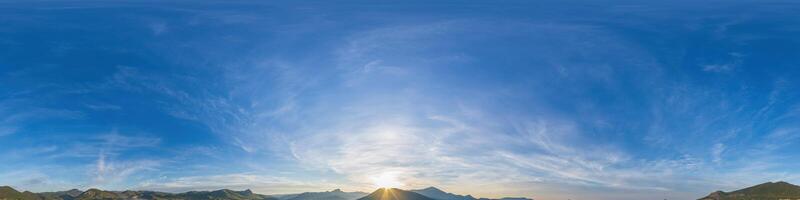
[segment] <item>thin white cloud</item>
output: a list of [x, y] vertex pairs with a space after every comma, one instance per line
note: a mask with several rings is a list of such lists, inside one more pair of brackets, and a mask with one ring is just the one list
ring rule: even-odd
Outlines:
[[740, 53], [735, 52], [731, 52], [730, 54], [729, 52], [730, 60], [730, 61], [722, 63], [709, 64], [703, 65], [701, 67], [703, 71], [712, 73], [716, 73], [729, 72], [740, 66], [742, 63], [744, 55]]
[[119, 110], [123, 109], [121, 107], [117, 105], [107, 104], [86, 104], [86, 107], [93, 110], [98, 111], [104, 111], [109, 110], [113, 111], [115, 110]]
[[150, 23], [148, 27], [151, 31], [153, 35], [157, 36], [165, 33], [168, 32], [169, 29], [167, 24], [163, 22], [153, 22], [155, 23]]
[[718, 163], [722, 161], [722, 155], [724, 152], [726, 147], [725, 145], [721, 143], [718, 143], [714, 145], [711, 150], [712, 157], [712, 161], [716, 163]]
[[66, 120], [77, 120], [83, 118], [85, 114], [82, 112], [64, 109], [51, 109], [36, 104], [39, 102], [29, 99], [23, 99], [25, 98], [15, 99], [10, 99], [0, 100], [0, 136], [6, 136], [16, 133], [21, 129], [27, 126], [43, 120], [51, 120], [55, 119]]
[[0, 126], [0, 137], [13, 134], [16, 133], [16, 132], [18, 128], [16, 127], [4, 126]]
[[0, 180], [4, 180], [3, 184], [11, 186], [19, 190], [27, 190], [36, 192], [71, 189], [72, 184], [66, 181], [53, 179], [53, 177], [45, 173], [40, 169], [20, 169], [18, 170], [13, 170], [0, 173]]
[[702, 70], [708, 72], [718, 72], [716, 73], [722, 72], [726, 72], [732, 70], [734, 66], [730, 64], [708, 64], [710, 65], [706, 65], [702, 66]]
[[108, 159], [104, 153], [101, 153], [98, 158], [94, 167], [91, 173], [93, 174], [93, 180], [89, 187], [98, 187], [105, 188], [118, 186], [116, 184], [123, 183], [130, 176], [143, 171], [155, 171], [160, 164], [160, 162], [155, 160], [123, 160], [121, 161]]

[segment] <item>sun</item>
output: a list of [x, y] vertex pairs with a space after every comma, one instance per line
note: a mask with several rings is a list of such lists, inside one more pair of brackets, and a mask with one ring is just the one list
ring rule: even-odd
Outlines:
[[375, 176], [372, 177], [373, 182], [376, 187], [381, 188], [396, 188], [400, 187], [404, 185], [401, 181], [399, 181], [396, 173], [386, 172], [384, 172], [379, 175]]

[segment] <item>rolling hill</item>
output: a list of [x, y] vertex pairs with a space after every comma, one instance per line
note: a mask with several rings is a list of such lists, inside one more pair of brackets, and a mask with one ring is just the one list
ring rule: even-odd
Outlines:
[[413, 192], [403, 190], [394, 188], [389, 189], [385, 188], [381, 188], [370, 194], [357, 200], [436, 200], [429, 197]]
[[149, 191], [125, 191], [121, 192], [113, 191], [107, 191], [96, 189], [91, 189], [82, 192], [75, 189], [69, 191], [36, 193], [28, 192], [20, 192], [8, 186], [2, 186], [0, 189], [0, 200], [118, 200], [129, 199], [152, 200], [277, 200], [277, 198], [271, 196], [252, 193], [250, 190], [240, 191], [227, 190], [227, 189], [212, 191], [194, 191], [183, 193], [169, 193]]
[[299, 194], [289, 199], [290, 200], [354, 200], [363, 197], [369, 194], [362, 192], [344, 192], [338, 189], [332, 191], [322, 192], [307, 192]]
[[698, 199], [701, 200], [770, 200], [793, 199], [800, 199], [800, 186], [781, 181], [782, 182], [769, 182], [731, 192], [726, 192], [720, 191], [714, 192], [705, 197]]
[[[379, 189], [372, 193], [356, 192], [345, 192], [339, 189], [323, 192], [308, 192], [296, 194], [274, 195], [268, 195], [256, 194], [249, 190], [237, 191], [225, 189], [212, 191], [193, 191], [182, 193], [172, 193], [149, 191], [108, 191], [97, 189], [91, 189], [84, 191], [75, 189], [66, 191], [34, 193], [26, 191], [20, 192], [9, 186], [0, 186], [0, 200], [497, 200], [482, 198], [478, 199], [468, 195], [459, 195], [446, 192], [434, 187], [429, 187], [424, 189], [408, 191], [394, 188], [390, 189]], [[532, 200], [525, 198], [502, 198], [501, 200]]]
[[438, 200], [475, 200], [477, 199], [469, 195], [463, 196], [465, 195], [458, 195], [450, 193], [445, 192], [435, 187], [430, 187], [426, 188], [417, 190], [411, 190], [409, 191], [413, 192]]
[[77, 197], [83, 193], [82, 191], [75, 189], [73, 189], [68, 191], [52, 192], [48, 192], [38, 193], [39, 197], [43, 200], [75, 200]]
[[20, 192], [8, 186], [1, 186], [0, 189], [0, 200], [39, 200], [39, 196], [34, 193], [28, 192], [29, 191], [21, 192]]

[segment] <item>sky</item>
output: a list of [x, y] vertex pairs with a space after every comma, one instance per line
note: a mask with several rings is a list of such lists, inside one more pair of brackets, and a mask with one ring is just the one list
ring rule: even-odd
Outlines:
[[435, 186], [449, 192], [484, 197], [523, 196], [543, 200], [570, 199], [696, 199], [716, 190], [733, 190], [768, 181], [800, 182], [800, 110], [800, 4], [787, 1], [539, 1], [382, 1], [314, 2], [176, 1], [171, 3], [140, 1], [0, 1], [0, 164], [0, 184], [37, 192], [77, 189], [185, 191], [227, 188], [273, 194], [340, 189], [369, 192], [384, 184], [407, 189]]

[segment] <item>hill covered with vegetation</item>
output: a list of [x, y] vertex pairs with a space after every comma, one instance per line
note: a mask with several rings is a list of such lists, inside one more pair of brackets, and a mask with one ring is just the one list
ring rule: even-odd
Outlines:
[[107, 191], [96, 189], [90, 189], [85, 191], [75, 190], [56, 192], [33, 193], [28, 191], [20, 192], [8, 186], [2, 186], [0, 189], [0, 200], [120, 200], [127, 199], [158, 200], [277, 200], [277, 198], [271, 196], [252, 193], [250, 190], [240, 191], [227, 190], [227, 189], [212, 191], [194, 191], [183, 193], [169, 193], [149, 191]]
[[730, 192], [717, 191], [712, 193], [705, 197], [698, 199], [701, 200], [769, 200], [800, 199], [800, 186], [781, 181], [779, 182], [769, 182], [746, 188]]

